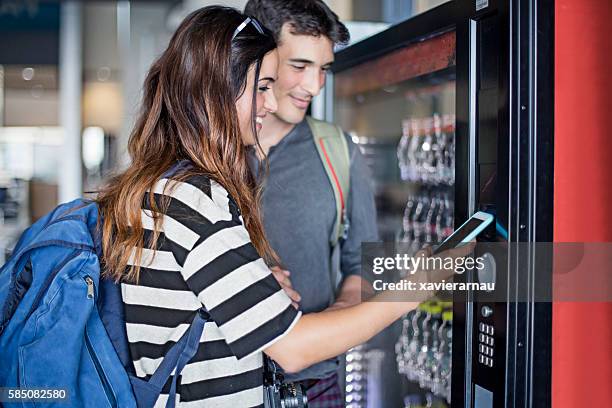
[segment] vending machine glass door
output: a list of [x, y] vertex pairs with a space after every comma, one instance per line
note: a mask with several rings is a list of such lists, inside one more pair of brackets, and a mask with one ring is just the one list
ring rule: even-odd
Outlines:
[[[376, 202], [379, 236], [383, 242], [400, 242], [415, 252], [424, 245], [440, 242], [452, 233], [454, 224], [455, 172], [456, 34], [451, 30], [438, 33], [336, 73], [333, 78], [334, 99], [332, 119], [345, 130], [359, 147], [370, 169]], [[446, 407], [450, 405], [452, 330], [452, 302], [435, 300], [424, 304], [371, 341], [347, 355], [346, 402], [349, 407], [408, 407], [425, 406]]]

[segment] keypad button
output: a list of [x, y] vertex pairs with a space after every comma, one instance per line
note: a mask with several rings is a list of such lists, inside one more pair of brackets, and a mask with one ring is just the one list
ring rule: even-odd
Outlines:
[[479, 362], [482, 364], [486, 363], [485, 362], [485, 356], [481, 354], [479, 354]]
[[479, 333], [479, 341], [482, 343], [486, 343], [486, 338], [487, 336], [481, 333], [480, 335]]
[[479, 328], [480, 332], [487, 333], [488, 333], [488, 329], [486, 324], [481, 322], [479, 325]]
[[493, 314], [493, 310], [491, 307], [487, 306], [483, 306], [481, 309], [481, 315], [486, 318], [492, 315]]

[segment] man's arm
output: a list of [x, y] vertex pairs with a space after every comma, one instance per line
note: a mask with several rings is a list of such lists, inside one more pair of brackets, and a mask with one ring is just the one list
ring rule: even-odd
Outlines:
[[347, 137], [351, 156], [350, 165], [350, 188], [347, 207], [350, 226], [349, 227], [347, 239], [341, 245], [341, 261], [342, 283], [335, 302], [330, 308], [335, 309], [352, 306], [361, 302], [363, 296], [374, 293], [370, 282], [361, 275], [361, 242], [373, 242], [378, 241], [375, 204], [370, 174], [364, 159], [358, 147]]

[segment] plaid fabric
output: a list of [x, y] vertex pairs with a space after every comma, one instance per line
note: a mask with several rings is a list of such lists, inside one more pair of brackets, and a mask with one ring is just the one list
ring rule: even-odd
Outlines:
[[337, 374], [333, 374], [332, 376], [317, 381], [308, 388], [307, 387], [308, 408], [344, 408], [345, 406], [342, 393], [338, 381]]

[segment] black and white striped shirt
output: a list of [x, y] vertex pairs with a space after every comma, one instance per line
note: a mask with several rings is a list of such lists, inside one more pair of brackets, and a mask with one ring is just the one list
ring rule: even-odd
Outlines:
[[[184, 407], [246, 408], [263, 406], [263, 350], [288, 332], [302, 314], [296, 310], [252, 245], [236, 204], [223, 187], [203, 176], [195, 176], [183, 182], [170, 181], [172, 189], [166, 192], [170, 198], [170, 205], [163, 217], [163, 226], [154, 258], [152, 250], [144, 249], [141, 261], [142, 268], [138, 285], [122, 283], [122, 294], [125, 307], [126, 326], [132, 360], [138, 377], [148, 380], [158, 367], [167, 351], [183, 335], [202, 303], [209, 312], [213, 321], [206, 323], [197, 354], [184, 368], [178, 383], [177, 405]], [[154, 225], [146, 198], [143, 203], [142, 220], [145, 231], [145, 240], [149, 240]], [[154, 193], [159, 204], [168, 179], [162, 179], [155, 185]], [[170, 383], [168, 382], [155, 406], [165, 406]]]

